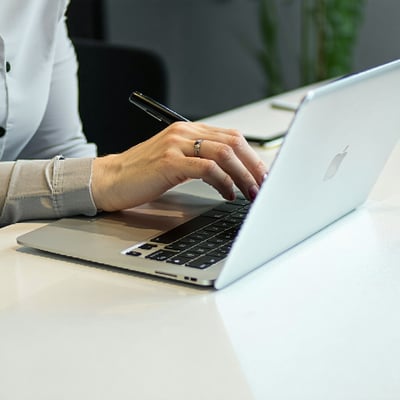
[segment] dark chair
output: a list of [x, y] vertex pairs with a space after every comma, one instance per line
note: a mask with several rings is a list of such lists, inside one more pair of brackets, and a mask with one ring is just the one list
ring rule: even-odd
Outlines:
[[67, 14], [67, 23], [69, 32], [72, 37], [99, 39], [103, 40], [105, 37], [105, 0], [74, 0], [69, 3]]
[[89, 141], [97, 143], [99, 155], [120, 152], [148, 138], [163, 129], [165, 125], [152, 118], [129, 102], [128, 98], [132, 91], [137, 90], [142, 92], [165, 104], [167, 97], [167, 79], [165, 65], [158, 55], [146, 50], [113, 45], [105, 42], [83, 39], [73, 39], [79, 63], [79, 68], [80, 112], [84, 131]]

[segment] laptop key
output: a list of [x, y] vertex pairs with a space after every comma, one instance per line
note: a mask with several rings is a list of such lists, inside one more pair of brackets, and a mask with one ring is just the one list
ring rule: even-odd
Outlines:
[[126, 255], [135, 256], [133, 257], [138, 257], [142, 255], [143, 254], [137, 251], [132, 250], [128, 252], [127, 251]]
[[192, 259], [185, 257], [183, 257], [179, 255], [177, 256], [175, 256], [167, 260], [168, 263], [170, 263], [178, 265], [184, 265], [184, 264], [189, 262]]
[[145, 257], [154, 260], [160, 261], [164, 261], [171, 257], [172, 257], [177, 254], [176, 252], [161, 250], [159, 250], [155, 252], [150, 254], [147, 256]]
[[[207, 249], [208, 251], [211, 250], [212, 250], [220, 246], [220, 244], [216, 242], [213, 241], [212, 238], [200, 244], [200, 247], [203, 248]], [[195, 249], [196, 249], [196, 247], [192, 248]]]
[[250, 207], [251, 202], [250, 204], [249, 200], [248, 200], [243, 197], [238, 197], [233, 201], [230, 203], [240, 206]]
[[194, 233], [193, 233], [188, 236], [185, 237], [185, 239], [194, 240], [194, 242], [199, 243], [205, 240], [209, 237], [209, 233], [206, 231], [198, 231]]
[[222, 227], [217, 225], [210, 225], [212, 226], [207, 226], [205, 229], [205, 231], [211, 234], [216, 234], [222, 232], [227, 229], [226, 227]]
[[146, 250], [150, 250], [158, 246], [156, 244], [146, 243], [142, 244], [144, 245], [139, 246], [139, 249]]
[[224, 203], [214, 208], [214, 210], [219, 211], [221, 211], [226, 213], [230, 213], [236, 211], [238, 211], [241, 207], [241, 205], [239, 205], [231, 203]]
[[200, 257], [185, 264], [186, 266], [194, 268], [203, 269], [207, 268], [221, 260], [223, 258], [218, 257], [205, 255], [205, 256]]
[[194, 253], [198, 256], [205, 254], [209, 251], [211, 250], [204, 246], [203, 248], [202, 244], [199, 245], [191, 248], [190, 251]]
[[205, 216], [210, 217], [216, 219], [220, 219], [225, 217], [230, 214], [226, 212], [213, 209], [211, 210], [202, 215]]
[[181, 240], [166, 246], [165, 247], [166, 249], [171, 250], [181, 251], [191, 248], [189, 247], [193, 247], [196, 242]]
[[199, 257], [200, 254], [192, 251], [190, 250], [183, 252], [178, 255], [183, 258], [187, 258], [188, 261], [195, 258]]

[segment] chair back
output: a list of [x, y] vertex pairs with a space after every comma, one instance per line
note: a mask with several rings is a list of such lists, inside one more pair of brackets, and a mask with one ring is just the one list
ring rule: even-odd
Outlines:
[[165, 65], [160, 57], [154, 53], [144, 49], [125, 47], [89, 39], [74, 39], [74, 43], [78, 59], [79, 67], [78, 75], [79, 81], [79, 107], [84, 131], [89, 141], [97, 144], [99, 155], [121, 152], [138, 143], [142, 142], [164, 128], [165, 125], [157, 121], [130, 103], [128, 99], [132, 91], [138, 90], [163, 103], [167, 102], [167, 77]]

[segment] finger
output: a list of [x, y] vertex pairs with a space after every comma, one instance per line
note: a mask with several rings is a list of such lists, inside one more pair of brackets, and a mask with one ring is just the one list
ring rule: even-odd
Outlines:
[[236, 185], [249, 200], [254, 200], [259, 188], [259, 185], [255, 178], [243, 164], [242, 162], [237, 156], [231, 147], [223, 143], [214, 142], [207, 140], [201, 141], [203, 142], [196, 141], [195, 144], [199, 144], [199, 156], [205, 158], [215, 161], [218, 166], [227, 174], [232, 178]]
[[[194, 140], [198, 139], [209, 140], [214, 142], [223, 143], [231, 147], [237, 156], [254, 177], [258, 185], [261, 185], [267, 170], [265, 163], [260, 158], [256, 152], [248, 143], [242, 134], [237, 130], [210, 126], [200, 123], [192, 123], [184, 125], [185, 131], [185, 138], [189, 141], [184, 147], [183, 151], [186, 156], [194, 155], [193, 145], [194, 146]], [[191, 138], [193, 142], [190, 142]]]
[[[238, 188], [240, 189], [247, 199], [254, 200], [257, 194], [263, 178], [264, 172], [263, 163], [257, 174], [257, 180], [253, 175], [246, 167], [243, 163], [237, 156], [232, 148], [223, 142], [217, 142], [206, 139], [207, 140], [199, 139], [193, 140], [185, 138], [181, 138], [181, 152], [187, 157], [199, 157], [212, 160], [227, 174], [232, 178]], [[207, 175], [202, 177], [203, 178], [208, 179]]]
[[230, 129], [227, 135], [223, 136], [227, 139], [223, 142], [231, 147], [233, 151], [240, 160], [244, 166], [253, 176], [257, 182], [258, 185], [261, 185], [267, 170], [265, 163], [261, 159], [254, 149], [248, 143], [244, 136], [238, 130]]
[[188, 157], [183, 160], [186, 178], [197, 179], [201, 179], [208, 184], [212, 186], [227, 200], [234, 200], [235, 196], [234, 189], [234, 184], [232, 179], [215, 161], [207, 159], [191, 157], [191, 158]]
[[164, 135], [169, 136], [177, 136], [184, 140], [184, 139], [191, 140], [195, 140], [199, 138], [207, 140], [210, 140], [227, 144], [231, 141], [232, 135], [237, 136], [243, 136], [237, 131], [233, 130], [219, 127], [215, 127], [200, 123], [194, 122], [175, 122], [167, 127], [164, 131]]

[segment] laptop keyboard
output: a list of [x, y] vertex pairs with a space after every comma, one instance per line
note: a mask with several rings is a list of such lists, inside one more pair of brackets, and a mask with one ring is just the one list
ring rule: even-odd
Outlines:
[[131, 256], [142, 257], [162, 262], [172, 263], [172, 264], [201, 269], [205, 269], [227, 257], [233, 242], [248, 211], [251, 203], [243, 197], [237, 197], [234, 201], [222, 203], [210, 210], [154, 238], [135, 249], [127, 252], [126, 254]]

